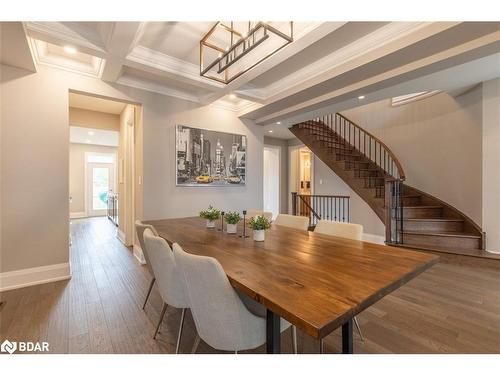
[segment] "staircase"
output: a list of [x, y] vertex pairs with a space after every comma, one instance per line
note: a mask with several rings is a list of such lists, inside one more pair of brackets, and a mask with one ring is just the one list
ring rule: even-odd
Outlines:
[[400, 162], [388, 147], [380, 140], [339, 113], [335, 113], [319, 118], [294, 125], [290, 130], [299, 139], [355, 191], [373, 210], [386, 226], [386, 241], [388, 245], [409, 247], [426, 250], [478, 256], [485, 251], [485, 235], [479, 226], [459, 210], [431, 195], [404, 183], [405, 174]]

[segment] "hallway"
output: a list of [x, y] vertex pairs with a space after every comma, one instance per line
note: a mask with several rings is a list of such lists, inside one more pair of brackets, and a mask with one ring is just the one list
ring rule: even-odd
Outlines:
[[[141, 308], [150, 279], [145, 267], [141, 267], [128, 248], [116, 239], [115, 228], [107, 218], [96, 218], [73, 220], [72, 229], [73, 245], [70, 252], [72, 273], [72, 280], [40, 285], [4, 292], [1, 297], [5, 302], [0, 311], [0, 340], [31, 341], [49, 341], [51, 353], [173, 353], [180, 317], [180, 310], [169, 308], [157, 341], [151, 338], [161, 309], [161, 299], [155, 286], [144, 313]], [[366, 340], [362, 343], [355, 333], [355, 353], [482, 353], [498, 352], [500, 345], [500, 296], [498, 292], [500, 270], [441, 263], [360, 314], [359, 318]], [[180, 353], [189, 353], [194, 339], [194, 322], [188, 313]], [[318, 350], [317, 342], [299, 333], [299, 352], [314, 353]], [[340, 335], [337, 331], [326, 339], [326, 353], [338, 353], [340, 349]], [[291, 353], [290, 335], [286, 332], [282, 335], [284, 353]], [[212, 353], [216, 351], [201, 342], [197, 353]], [[251, 352], [257, 353], [264, 352], [264, 346]]]

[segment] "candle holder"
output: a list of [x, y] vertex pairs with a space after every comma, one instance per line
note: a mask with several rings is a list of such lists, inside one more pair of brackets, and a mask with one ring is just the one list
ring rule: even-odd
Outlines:
[[223, 211], [221, 211], [221, 228], [217, 230], [222, 231], [224, 230], [224, 216], [225, 212]]
[[239, 237], [243, 238], [247, 238], [250, 236], [246, 235], [246, 217], [247, 211], [245, 210], [241, 211], [243, 212], [243, 234], [240, 236]]

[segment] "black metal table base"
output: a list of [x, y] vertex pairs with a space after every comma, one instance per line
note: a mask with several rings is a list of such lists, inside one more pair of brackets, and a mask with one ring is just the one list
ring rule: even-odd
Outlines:
[[349, 319], [347, 322], [342, 325], [342, 353], [345, 354], [353, 354], [353, 319]]
[[[277, 354], [281, 353], [280, 316], [274, 313], [270, 310], [267, 310], [266, 321], [266, 350], [268, 354]], [[350, 319], [342, 325], [342, 354], [353, 354], [353, 319]]]
[[266, 349], [268, 354], [278, 354], [281, 352], [280, 331], [280, 316], [274, 313], [270, 310], [267, 310], [266, 329]]

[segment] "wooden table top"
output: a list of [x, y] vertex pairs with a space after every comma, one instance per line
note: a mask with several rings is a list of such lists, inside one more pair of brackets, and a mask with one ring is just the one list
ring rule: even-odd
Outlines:
[[146, 222], [153, 225], [161, 236], [171, 243], [177, 242], [185, 251], [194, 254], [214, 257], [220, 262], [232, 285], [315, 338], [323, 338], [358, 313], [429, 268], [438, 261], [438, 257], [416, 251], [302, 231], [275, 225], [267, 231], [265, 242], [255, 242], [248, 230], [249, 238], [243, 238], [214, 229], [205, 229], [205, 220], [193, 217], [187, 218], [158, 220]]

